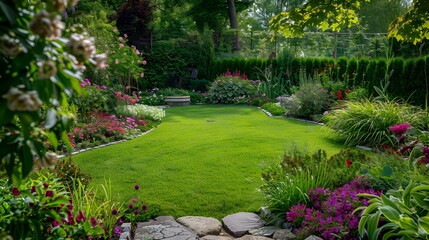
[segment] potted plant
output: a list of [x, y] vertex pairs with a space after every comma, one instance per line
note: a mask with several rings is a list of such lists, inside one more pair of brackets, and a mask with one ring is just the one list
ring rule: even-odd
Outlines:
[[164, 101], [170, 106], [185, 106], [190, 104], [190, 96], [187, 90], [172, 88], [168, 88], [166, 89], [160, 90], [159, 93], [160, 94], [164, 96]]

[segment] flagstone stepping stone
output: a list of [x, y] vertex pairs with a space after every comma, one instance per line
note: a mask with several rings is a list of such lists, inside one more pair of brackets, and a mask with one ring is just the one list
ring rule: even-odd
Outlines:
[[238, 238], [234, 239], [237, 240], [271, 240], [273, 239], [261, 236], [245, 235], [245, 236]]
[[196, 233], [190, 229], [178, 223], [171, 217], [167, 217], [163, 216], [165, 217], [160, 217], [150, 221], [137, 224], [137, 227], [134, 238], [136, 240], [143, 240], [147, 239], [160, 240], [164, 239], [167, 240], [197, 240], [198, 238]]
[[314, 235], [311, 235], [304, 240], [323, 240], [323, 239], [319, 237]]
[[254, 229], [258, 229], [264, 226], [266, 224], [265, 223], [257, 214], [248, 212], [241, 212], [235, 214], [229, 215], [225, 217], [222, 219], [225, 229], [229, 232], [235, 237], [241, 237], [248, 233], [248, 231]]
[[217, 236], [211, 235], [207, 235], [199, 239], [202, 240], [233, 240], [233, 238], [224, 236]]
[[197, 235], [201, 237], [207, 235], [219, 235], [220, 231], [221, 231], [222, 225], [220, 221], [214, 218], [207, 217], [193, 216], [187, 216], [185, 217], [181, 217], [176, 220], [179, 223], [191, 229], [197, 233]]
[[267, 226], [257, 229], [249, 230], [249, 234], [256, 236], [272, 237], [273, 235], [276, 231], [281, 229], [280, 227], [274, 226]]
[[276, 231], [273, 236], [273, 239], [278, 240], [294, 240], [299, 239], [290, 231], [292, 230], [286, 229], [281, 229]]

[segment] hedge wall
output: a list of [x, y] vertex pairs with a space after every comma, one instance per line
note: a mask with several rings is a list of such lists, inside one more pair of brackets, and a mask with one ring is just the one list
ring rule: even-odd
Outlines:
[[[213, 65], [212, 75], [209, 80], [213, 80], [217, 76], [225, 72], [229, 69], [232, 72], [236, 71], [247, 74], [251, 80], [262, 79], [260, 71], [271, 65], [275, 66], [273, 69], [281, 71], [289, 70], [290, 81], [292, 85], [299, 85], [299, 70], [304, 68], [307, 74], [329, 70], [334, 81], [346, 81], [348, 88], [362, 87], [367, 88], [370, 93], [375, 94], [374, 86], [380, 87], [381, 81], [385, 78], [386, 74], [392, 73], [388, 90], [388, 94], [392, 97], [400, 98], [406, 100], [410, 103], [421, 106], [425, 106], [426, 88], [426, 81], [429, 81], [429, 56], [425, 57], [404, 60], [400, 57], [391, 59], [389, 65], [386, 59], [356, 59], [338, 58], [336, 61], [331, 58], [294, 58], [289, 61], [274, 59], [234, 59], [230, 58], [220, 59], [216, 59]], [[277, 75], [283, 73], [272, 73]]]

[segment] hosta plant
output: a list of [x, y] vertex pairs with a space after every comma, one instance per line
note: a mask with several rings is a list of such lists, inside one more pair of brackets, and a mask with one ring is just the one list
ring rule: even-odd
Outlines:
[[207, 102], [212, 103], [226, 103], [224, 104], [238, 103], [242, 99], [246, 99], [253, 95], [256, 91], [254, 86], [247, 80], [234, 76], [220, 76], [212, 83], [206, 96]]
[[366, 236], [368, 240], [387, 239], [428, 239], [429, 235], [429, 203], [427, 199], [429, 199], [429, 183], [425, 182], [420, 184], [411, 181], [405, 189], [400, 188], [397, 190], [389, 190], [387, 193], [380, 196], [369, 194], [360, 194], [358, 196], [370, 198], [368, 207], [359, 207], [356, 211], [363, 210], [359, 225], [359, 235]]

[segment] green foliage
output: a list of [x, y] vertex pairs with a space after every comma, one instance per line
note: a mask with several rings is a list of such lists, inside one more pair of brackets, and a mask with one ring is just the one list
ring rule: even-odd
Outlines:
[[348, 79], [348, 87], [350, 88], [354, 88], [356, 83], [355, 82], [355, 78], [357, 74], [358, 66], [358, 61], [356, 58], [352, 58], [350, 59], [349, 59], [347, 67], [346, 79]]
[[365, 99], [368, 98], [368, 90], [367, 92], [366, 88], [360, 88], [362, 87], [358, 88], [357, 88], [348, 93], [347, 94], [346, 96], [347, 100], [352, 101], [360, 101]]
[[349, 149], [345, 149], [334, 155], [329, 158], [329, 163], [331, 168], [332, 174], [336, 177], [333, 181], [334, 186], [337, 187], [341, 186], [352, 181], [356, 176], [362, 168], [362, 166], [373, 160], [360, 151]]
[[377, 79], [376, 72], [377, 64], [377, 60], [370, 60], [368, 64], [366, 69], [365, 74], [363, 85], [368, 90], [370, 95], [374, 93], [375, 92], [374, 89], [371, 89], [372, 86], [378, 86], [380, 81], [380, 79]]
[[394, 96], [402, 97], [402, 91], [403, 93], [405, 87], [404, 80], [404, 59], [399, 57], [395, 57], [397, 58], [393, 58], [391, 63], [389, 66], [388, 72], [389, 72], [393, 71], [391, 76], [389, 80], [390, 82], [389, 88], [389, 92]]
[[73, 162], [71, 158], [67, 160], [64, 159], [59, 161], [55, 164], [55, 166], [51, 171], [56, 177], [61, 184], [65, 186], [68, 191], [70, 192], [78, 186], [75, 185], [79, 179], [79, 184], [83, 185], [84, 187], [88, 186], [91, 181], [91, 176], [87, 174], [82, 172], [78, 166]]
[[255, 91], [255, 87], [247, 80], [243, 79], [239, 77], [234, 77], [223, 76], [219, 77], [212, 83], [206, 96], [207, 101], [211, 103], [224, 103], [228, 104], [233, 103], [238, 103], [240, 99], [246, 99], [254, 95]]
[[389, 127], [396, 124], [407, 122], [417, 128], [424, 128], [426, 123], [424, 119], [425, 113], [418, 108], [407, 104], [403, 104], [393, 101], [372, 101], [367, 99], [359, 102], [350, 101], [346, 103], [344, 108], [333, 110], [324, 118], [327, 126], [334, 130], [338, 139], [345, 142], [343, 143], [348, 146], [361, 145], [372, 147], [379, 146], [384, 143], [388, 143], [390, 138]]
[[[346, 75], [348, 63], [348, 59], [345, 57], [341, 57], [336, 60], [336, 66], [335, 64], [336, 69], [334, 71], [334, 79], [337, 79], [337, 81], [341, 81], [346, 83], [347, 84], [346, 80], [348, 80], [348, 79]], [[335, 74], [337, 74], [336, 76], [335, 78]]]
[[271, 99], [287, 94], [287, 89], [291, 88], [290, 87], [290, 83], [287, 79], [282, 76], [284, 72], [278, 72], [273, 65], [271, 65], [262, 70], [264, 71], [260, 70], [262, 78], [262, 80], [259, 84], [258, 89], [259, 94], [264, 95]]
[[366, 236], [368, 240], [385, 239], [427, 239], [429, 232], [429, 223], [428, 212], [429, 206], [426, 200], [429, 196], [429, 185], [427, 182], [417, 183], [411, 181], [405, 189], [401, 188], [394, 190], [390, 190], [385, 194], [378, 196], [366, 194], [359, 194], [359, 196], [368, 197], [371, 204], [367, 207], [362, 207], [355, 210], [356, 211], [363, 210], [359, 225], [359, 232], [361, 236]]
[[360, 59], [359, 58], [358, 65], [356, 76], [354, 82], [354, 86], [365, 86], [364, 83], [364, 82], [366, 78], [365, 74], [366, 72], [367, 67], [369, 63], [369, 60], [364, 58]]
[[[97, 237], [104, 234], [103, 230], [94, 217], [88, 215], [88, 218], [80, 218], [85, 213], [79, 213], [74, 207], [73, 202], [69, 200], [68, 193], [58, 181], [53, 174], [44, 174], [33, 180], [29, 179], [24, 180], [21, 186], [17, 187], [11, 187], [7, 181], [0, 181], [0, 237], [11, 237], [14, 239], [26, 239], [28, 238], [35, 239], [85, 238], [89, 236]], [[67, 222], [62, 222], [63, 218]]]
[[[66, 99], [71, 96], [72, 92], [80, 93], [81, 71], [89, 61], [95, 63], [100, 67], [104, 64], [105, 56], [97, 55], [92, 42], [87, 35], [83, 33], [77, 28], [69, 29], [72, 33], [70, 38], [59, 39], [64, 27], [61, 21], [61, 13], [65, 10], [59, 6], [53, 6], [52, 2], [38, 1], [29, 2], [25, 1], [3, 1], [0, 7], [0, 23], [2, 27], [0, 31], [0, 65], [4, 67], [0, 68], [0, 84], [0, 113], [2, 117], [0, 121], [0, 134], [2, 143], [0, 149], [0, 168], [5, 169], [8, 175], [16, 184], [31, 172], [35, 159], [42, 162], [49, 162], [47, 150], [43, 142], [48, 141], [56, 148], [60, 139], [69, 147], [71, 147], [66, 134], [70, 130], [74, 117], [69, 113], [65, 113], [61, 107], [66, 107], [67, 103]], [[43, 105], [45, 111], [39, 111]]]
[[283, 156], [283, 161], [279, 164], [274, 164], [263, 166], [262, 173], [262, 177], [264, 181], [264, 185], [262, 185], [260, 190], [264, 196], [268, 206], [273, 213], [282, 215], [289, 210], [291, 206], [300, 203], [306, 203], [309, 199], [307, 193], [311, 190], [317, 187], [326, 188], [332, 187], [334, 175], [330, 171], [330, 164], [324, 151], [320, 150], [313, 155], [299, 151], [295, 145], [294, 148]]
[[266, 103], [262, 105], [261, 108], [264, 109], [269, 112], [274, 116], [281, 116], [285, 114], [285, 109], [281, 105], [274, 103]]
[[110, 106], [109, 105], [110, 99], [109, 92], [104, 89], [99, 88], [95, 86], [86, 85], [84, 88], [85, 92], [81, 94], [74, 93], [69, 100], [71, 103], [77, 107], [80, 114], [80, 120], [84, 121], [88, 120], [87, 118], [91, 112], [95, 112], [99, 111], [104, 112], [108, 111]]
[[311, 77], [303, 77], [306, 79], [310, 79], [310, 82], [304, 82], [307, 80], [301, 80], [301, 85], [299, 90], [292, 97], [290, 101], [286, 102], [285, 106], [287, 110], [287, 114], [300, 117], [309, 118], [313, 116], [318, 114], [322, 114], [328, 103], [328, 99], [327, 101], [328, 94], [324, 87], [320, 83], [312, 82]]

